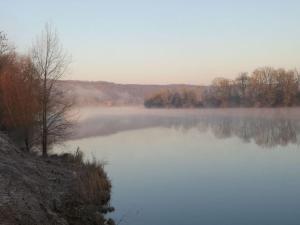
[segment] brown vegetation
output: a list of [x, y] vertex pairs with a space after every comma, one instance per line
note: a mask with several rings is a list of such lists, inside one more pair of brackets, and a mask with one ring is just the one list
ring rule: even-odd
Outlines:
[[72, 105], [72, 101], [65, 96], [64, 92], [56, 88], [56, 83], [64, 74], [66, 70], [68, 62], [66, 55], [60, 45], [56, 34], [50, 26], [46, 26], [45, 31], [37, 41], [33, 48], [31, 56], [20, 56], [13, 48], [9, 46], [6, 36], [0, 32], [0, 107], [1, 111], [0, 116], [0, 121], [1, 129], [9, 133], [12, 138], [21, 145], [20, 146], [28, 151], [34, 146], [41, 146], [43, 155], [47, 156], [48, 150], [50, 145], [65, 138], [69, 131], [72, 122], [67, 118], [67, 114]]
[[38, 94], [39, 82], [35, 74], [34, 69], [30, 60], [28, 57], [22, 57], [11, 53], [7, 62], [2, 70], [0, 78], [0, 88], [1, 92], [0, 99], [2, 111], [2, 122], [8, 132], [9, 131], [19, 138], [25, 145], [25, 147], [28, 152], [34, 142], [34, 128], [36, 125], [37, 120], [36, 116], [40, 110], [38, 99]]
[[[94, 159], [93, 161], [84, 161], [82, 152], [78, 149], [74, 155], [66, 154], [62, 156], [67, 163], [71, 163], [73, 167], [77, 174], [77, 179], [70, 192], [65, 199], [65, 215], [72, 224], [89, 224], [89, 220], [97, 220], [99, 224], [104, 224], [105, 220], [102, 214], [105, 214], [114, 210], [115, 209], [109, 206], [111, 188], [111, 184], [106, 174], [103, 169], [103, 165]], [[95, 216], [94, 219], [89, 216]], [[111, 224], [114, 221], [109, 220]]]

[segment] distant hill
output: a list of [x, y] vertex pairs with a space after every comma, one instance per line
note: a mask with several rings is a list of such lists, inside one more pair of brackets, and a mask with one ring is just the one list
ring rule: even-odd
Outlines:
[[142, 105], [144, 102], [144, 98], [152, 94], [161, 90], [183, 90], [181, 89], [195, 90], [200, 95], [204, 87], [195, 85], [176, 84], [164, 85], [153, 85], [131, 84], [120, 84], [108, 82], [100, 81], [82, 81], [64, 80], [58, 82], [58, 87], [64, 90], [68, 93], [75, 98], [76, 105], [83, 106], [90, 106], [94, 105], [105, 106], [127, 106]]

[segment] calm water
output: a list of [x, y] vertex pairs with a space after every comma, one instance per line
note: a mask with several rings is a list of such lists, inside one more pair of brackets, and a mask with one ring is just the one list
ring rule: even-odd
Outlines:
[[79, 145], [89, 158], [93, 154], [97, 159], [107, 162], [106, 169], [112, 181], [113, 187], [112, 204], [117, 210], [111, 216], [122, 225], [274, 225], [300, 225], [300, 109], [278, 109], [274, 110], [266, 109], [254, 110], [250, 109], [210, 110], [154, 110], [121, 108], [99, 109], [82, 109], [78, 127], [73, 138], [66, 143], [66, 150], [73, 151]]

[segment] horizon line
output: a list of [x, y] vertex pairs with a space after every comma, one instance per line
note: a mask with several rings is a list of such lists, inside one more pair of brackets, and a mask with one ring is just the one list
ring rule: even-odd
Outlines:
[[175, 85], [192, 86], [207, 86], [210, 84], [206, 85], [204, 84], [200, 84], [182, 83], [127, 83], [117, 82], [101, 80], [87, 80], [69, 79], [61, 79], [60, 81], [78, 82], [95, 83], [100, 83], [100, 82], [104, 83], [120, 85], [145, 85], [152, 86], [150, 85], [159, 86], [170, 86]]

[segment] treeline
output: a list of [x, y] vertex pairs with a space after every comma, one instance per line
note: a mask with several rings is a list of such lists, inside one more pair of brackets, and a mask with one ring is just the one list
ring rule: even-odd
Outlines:
[[154, 94], [149, 97], [145, 99], [144, 103], [145, 107], [151, 108], [152, 107], [163, 108], [161, 107], [176, 108], [183, 108], [196, 107], [200, 107], [202, 106], [202, 102], [198, 100], [197, 94], [195, 91], [191, 90], [184, 89], [182, 90], [176, 90], [178, 91], [170, 90], [164, 90]]
[[67, 117], [67, 113], [71, 106], [70, 100], [66, 99], [64, 93], [56, 89], [56, 81], [65, 73], [67, 66], [67, 57], [59, 42], [57, 35], [51, 27], [46, 25], [44, 32], [38, 37], [36, 42], [33, 46], [28, 55], [20, 55], [9, 42], [5, 33], [0, 31], [0, 128], [2, 132], [6, 132], [17, 143], [25, 150], [29, 151], [34, 147], [39, 147], [42, 151], [44, 156], [46, 156], [50, 145], [62, 139], [66, 134], [71, 124]]
[[205, 88], [202, 91], [199, 98], [194, 97], [198, 94], [191, 90], [177, 91], [162, 91], [151, 96], [145, 99], [144, 105], [147, 107], [173, 107], [177, 108], [188, 107], [281, 107], [285, 107], [296, 106], [300, 104], [299, 79], [300, 77], [298, 71], [294, 70], [276, 69], [268, 67], [256, 69], [250, 76], [246, 73], [242, 73], [234, 80], [223, 78], [216, 78], [211, 85]]

